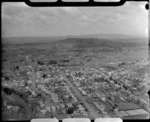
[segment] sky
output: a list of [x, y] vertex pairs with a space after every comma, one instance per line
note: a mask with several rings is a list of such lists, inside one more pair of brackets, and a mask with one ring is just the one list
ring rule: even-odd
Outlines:
[[1, 16], [2, 24], [2, 37], [24, 37], [37, 36], [35, 37], [44, 36], [56, 36], [73, 35], [77, 35], [100, 34], [126, 34], [135, 35], [148, 36], [148, 10], [145, 9], [146, 2], [126, 2], [123, 6], [115, 7], [43, 7], [28, 7], [25, 3], [21, 2], [2, 2], [2, 12]]

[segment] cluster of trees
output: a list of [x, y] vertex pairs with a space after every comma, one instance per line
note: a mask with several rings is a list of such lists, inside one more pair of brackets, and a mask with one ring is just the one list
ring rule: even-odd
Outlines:
[[76, 72], [78, 73], [75, 73], [76, 78], [77, 77], [80, 77], [84, 74], [80, 72]]
[[17, 91], [13, 89], [4, 87], [2, 87], [2, 91], [7, 94], [10, 95], [13, 93], [17, 93]]
[[53, 60], [51, 60], [50, 59], [49, 64], [57, 64], [57, 61]]
[[127, 64], [124, 62], [121, 63], [117, 66], [121, 67]]
[[40, 61], [37, 61], [37, 64], [42, 65], [44, 65], [44, 62]]
[[25, 93], [26, 92], [21, 93], [23, 92], [20, 92], [17, 90], [5, 87], [3, 87], [2, 90], [5, 94], [10, 95], [14, 93], [15, 94], [22, 98], [23, 100], [27, 101], [27, 98], [29, 94], [31, 94], [29, 91]]
[[62, 60], [62, 62], [69, 62], [69, 60]]
[[78, 108], [76, 104], [72, 104], [74, 105], [71, 107], [66, 106], [67, 115], [68, 114], [73, 114], [76, 109], [77, 111], [77, 107]]

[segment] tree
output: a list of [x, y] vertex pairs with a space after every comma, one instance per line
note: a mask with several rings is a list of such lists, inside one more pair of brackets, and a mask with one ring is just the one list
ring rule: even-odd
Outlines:
[[111, 76], [108, 78], [111, 80], [113, 80], [113, 77]]
[[45, 78], [48, 76], [45, 74], [44, 73], [42, 77]]
[[148, 93], [150, 99], [150, 89], [148, 92]]
[[69, 107], [67, 110], [67, 114], [72, 114], [74, 112], [74, 108], [73, 107]]
[[44, 65], [44, 62], [40, 61], [38, 61], [36, 62], [40, 65]]

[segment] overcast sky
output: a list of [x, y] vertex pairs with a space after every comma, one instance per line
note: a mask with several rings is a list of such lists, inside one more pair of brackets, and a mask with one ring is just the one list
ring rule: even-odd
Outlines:
[[3, 2], [2, 5], [2, 15], [1, 13], [2, 21], [2, 36], [4, 37], [27, 36], [53, 36], [72, 35], [76, 35], [99, 34], [108, 34], [115, 33], [120, 34], [141, 35], [146, 36], [148, 25], [148, 12], [145, 8], [145, 3], [147, 2], [126, 2], [123, 6], [115, 7], [50, 7], [52, 8], [48, 7], [41, 8], [43, 7], [37, 7], [33, 8], [26, 5], [22, 2], [17, 3], [13, 3], [9, 2], [10, 3]]

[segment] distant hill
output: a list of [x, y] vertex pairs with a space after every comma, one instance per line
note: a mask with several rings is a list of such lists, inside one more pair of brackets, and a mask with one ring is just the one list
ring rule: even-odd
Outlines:
[[136, 43], [136, 41], [116, 41], [109, 39], [103, 39], [87, 38], [68, 38], [66, 39], [61, 40], [59, 41], [55, 41], [58, 43], [56, 44], [60, 46], [59, 47], [63, 49], [63, 48], [66, 49], [71, 48], [69, 49], [74, 48], [78, 49], [81, 48], [86, 48], [101, 47], [117, 48], [124, 47], [132, 47], [141, 45], [140, 43]]
[[[85, 46], [84, 45], [88, 47], [89, 44], [89, 46], [91, 45], [95, 46], [108, 45], [108, 43], [110, 43], [109, 45], [113, 45], [117, 43], [117, 44], [121, 45], [121, 43], [133, 43], [144, 44], [148, 44], [148, 39], [145, 37], [137, 36], [127, 35], [111, 34], [90, 34], [92, 35], [87, 35], [71, 36], [70, 35], [66, 36], [50, 37], [6, 37], [2, 38], [2, 44], [16, 44], [33, 43], [47, 43], [62, 41], [63, 43], [67, 43], [68, 45], [72, 43], [76, 43], [76, 47], [77, 46], [81, 47]], [[77, 44], [80, 42], [78, 41], [82, 41], [82, 43], [80, 43], [80, 46], [78, 45]], [[95, 42], [92, 42], [93, 41]]]
[[31, 43], [38, 43], [49, 42], [53, 41], [60, 40], [59, 37], [5, 37], [3, 38], [2, 39], [2, 43], [5, 44], [16, 44]]

